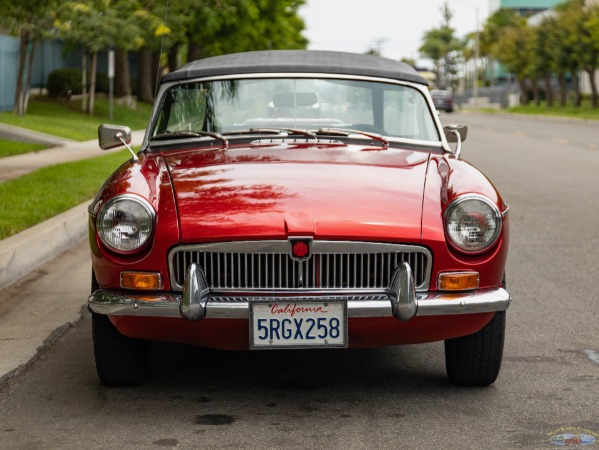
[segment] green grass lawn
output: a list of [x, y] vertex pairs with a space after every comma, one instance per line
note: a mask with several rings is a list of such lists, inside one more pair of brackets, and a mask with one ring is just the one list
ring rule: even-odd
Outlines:
[[10, 140], [0, 139], [0, 158], [8, 156], [16, 155], [45, 149], [48, 146], [41, 144], [27, 143], [12, 141]]
[[113, 119], [109, 121], [109, 103], [107, 99], [103, 98], [96, 99], [94, 116], [81, 112], [81, 101], [56, 100], [43, 96], [36, 96], [30, 100], [27, 114], [21, 117], [16, 116], [11, 112], [0, 113], [0, 122], [70, 139], [81, 141], [97, 139], [97, 127], [104, 122], [129, 126], [133, 130], [146, 128], [150, 116], [151, 106], [138, 102], [136, 111], [125, 106], [114, 104]]
[[569, 105], [562, 107], [556, 101], [552, 107], [548, 107], [544, 101], [538, 106], [531, 104], [525, 106], [523, 105], [508, 109], [507, 111], [509, 112], [534, 115], [539, 115], [554, 116], [572, 118], [584, 119], [599, 120], [599, 108], [592, 108], [591, 104], [589, 99], [585, 99], [580, 107]]
[[89, 199], [93, 198], [106, 178], [118, 167], [130, 158], [129, 152], [125, 150], [86, 160], [56, 165], [40, 169], [36, 171], [13, 180], [0, 183], [0, 239], [3, 239], [59, 214]]

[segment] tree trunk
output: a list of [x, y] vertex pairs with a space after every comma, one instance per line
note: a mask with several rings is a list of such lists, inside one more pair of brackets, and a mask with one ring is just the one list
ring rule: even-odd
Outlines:
[[139, 90], [139, 97], [142, 102], [149, 103], [153, 103], [152, 72], [152, 54], [150, 50], [146, 48], [141, 48], [139, 55], [139, 72], [138, 76]]
[[124, 97], [131, 98], [131, 83], [130, 68], [128, 58], [128, 52], [117, 48], [115, 51], [115, 67], [114, 92], [116, 97]]
[[28, 51], [29, 55], [26, 81], [24, 88], [23, 103], [23, 114], [26, 114], [28, 107], [28, 103], [30, 95], [32, 74], [33, 62], [35, 51], [35, 41], [30, 40], [28, 44]]
[[546, 92], [546, 98], [548, 108], [553, 106], [553, 92], [551, 82], [551, 73], [550, 75], [549, 73], [545, 75], [544, 81]]
[[572, 84], [575, 95], [575, 99], [574, 103], [575, 107], [580, 107], [582, 102], [582, 97], [580, 89], [579, 77], [577, 71], [572, 69], [571, 74], [572, 80]]
[[188, 48], [187, 62], [191, 62], [197, 60], [201, 58], [201, 46], [197, 43], [195, 42], [191, 39], [189, 39]]
[[90, 83], [89, 110], [89, 114], [92, 115], [94, 114], [95, 102], [96, 77], [97, 63], [97, 52], [92, 52], [91, 55], [90, 79]]
[[565, 73], [560, 73], [559, 72], [558, 77], [560, 88], [560, 105], [561, 107], [565, 107], [567, 103], [567, 91], [566, 78]]
[[180, 45], [181, 44], [177, 43], [173, 45], [169, 51], [168, 56], [168, 68], [169, 72], [171, 72], [175, 70], [179, 67], [178, 54], [180, 46]]
[[24, 76], [27, 52], [27, 47], [29, 40], [28, 34], [24, 31], [22, 31], [20, 37], [19, 59], [19, 63], [17, 75], [17, 82], [14, 102], [13, 105], [13, 113], [21, 117], [24, 113]]
[[596, 83], [595, 76], [596, 69], [591, 67], [586, 70], [589, 77], [589, 81], [590, 83], [592, 96], [591, 97], [592, 107], [595, 108], [599, 105], [598, 98], [597, 87]]
[[518, 82], [520, 87], [521, 93], [521, 104], [524, 105], [528, 105], [529, 101], [528, 89], [527, 84], [525, 79], [520, 79], [519, 77]]
[[539, 106], [540, 104], [540, 100], [539, 89], [538, 80], [536, 79], [532, 79], [531, 81], [533, 96], [533, 98], [535, 106]]
[[87, 107], [88, 91], [87, 80], [88, 76], [87, 71], [87, 67], [88, 63], [87, 58], [87, 51], [84, 46], [82, 49], [82, 111], [87, 113]]

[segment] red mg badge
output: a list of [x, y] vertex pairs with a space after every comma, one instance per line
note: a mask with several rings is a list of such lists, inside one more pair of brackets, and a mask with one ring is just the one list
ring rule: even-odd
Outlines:
[[308, 260], [311, 256], [311, 248], [312, 238], [305, 238], [290, 238], [289, 240], [291, 252], [291, 259], [298, 261], [304, 261]]

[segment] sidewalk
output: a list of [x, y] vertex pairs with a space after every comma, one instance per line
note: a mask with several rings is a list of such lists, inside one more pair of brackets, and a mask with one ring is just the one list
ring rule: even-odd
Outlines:
[[[76, 246], [87, 247], [83, 240], [87, 233], [87, 207], [90, 202], [86, 202], [66, 212], [8, 238], [0, 241], [0, 385], [24, 368], [48, 344], [78, 320], [79, 313], [86, 300], [85, 295], [81, 298], [81, 305], [76, 305], [77, 312], [73, 313], [72, 304], [69, 312], [66, 311], [67, 306], [55, 302], [60, 295], [56, 290], [64, 289], [62, 286], [46, 287], [26, 303], [26, 308], [19, 302], [15, 302], [13, 298], [20, 298], [19, 292], [11, 292], [22, 288], [17, 281], [23, 279], [20, 284], [29, 285], [26, 276], [44, 264]], [[0, 159], [0, 183], [20, 176], [46, 166], [100, 156], [106, 153], [99, 148], [97, 140], [82, 142], [75, 142], [49, 137], [55, 139], [54, 145], [61, 144], [54, 148]], [[29, 312], [35, 303], [53, 301], [54, 307]], [[133, 132], [132, 145], [140, 145], [144, 135], [144, 130]], [[32, 140], [39, 142], [40, 133], [32, 133]], [[6, 132], [7, 127], [0, 124], [0, 133]], [[27, 130], [18, 129], [18, 133], [27, 134]], [[12, 134], [15, 127], [9, 127]], [[44, 300], [47, 296], [51, 300]]]
[[[99, 147], [97, 139], [81, 142], [64, 139], [31, 131], [30, 140], [56, 146], [49, 149], [2, 158], [0, 158], [0, 182], [15, 178], [46, 166], [85, 159], [106, 154]], [[29, 130], [20, 129], [16, 127], [0, 124], [0, 135], [6, 135], [11, 131], [13, 136], [18, 136], [25, 139]], [[143, 139], [145, 129], [132, 132], [132, 145], [140, 145]]]

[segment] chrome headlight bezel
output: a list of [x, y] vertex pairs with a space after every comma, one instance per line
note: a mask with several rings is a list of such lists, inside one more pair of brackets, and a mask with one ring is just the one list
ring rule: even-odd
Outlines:
[[[482, 195], [476, 194], [464, 194], [452, 200], [444, 211], [444, 225], [447, 241], [453, 248], [462, 253], [470, 255], [477, 255], [485, 252], [495, 245], [501, 235], [502, 225], [502, 215], [496, 204], [488, 198]], [[459, 239], [460, 230], [456, 228], [462, 218], [468, 215], [482, 214], [485, 219], [485, 229], [478, 232], [486, 235], [482, 241], [463, 239]], [[469, 209], [464, 212], [464, 208]]]
[[[116, 196], [107, 201], [101, 208], [96, 218], [96, 226], [97, 234], [101, 242], [109, 249], [119, 254], [128, 255], [136, 253], [144, 249], [151, 241], [154, 234], [155, 224], [155, 211], [146, 199], [131, 194], [125, 194]], [[124, 223], [130, 226], [135, 225], [137, 234], [142, 234], [142, 238], [133, 239], [137, 241], [127, 245], [119, 245], [114, 238], [115, 228]], [[128, 217], [114, 217], [115, 212], [119, 212], [130, 215]], [[133, 207], [135, 211], [128, 210], [122, 206], [127, 203]], [[105, 220], [113, 222], [107, 226]], [[112, 218], [107, 216], [113, 214]]]

